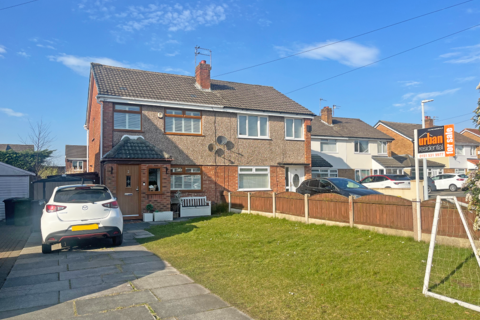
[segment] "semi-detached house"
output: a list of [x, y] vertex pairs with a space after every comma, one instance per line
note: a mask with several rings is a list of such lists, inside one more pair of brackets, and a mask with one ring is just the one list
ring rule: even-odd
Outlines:
[[171, 197], [179, 191], [185, 196], [206, 196], [209, 201], [221, 202], [223, 191], [285, 191], [289, 183], [298, 184], [305, 178], [309, 178], [311, 157], [310, 140], [311, 120], [315, 114], [271, 87], [210, 79], [211, 66], [202, 60], [196, 68], [194, 77], [114, 67], [92, 63], [90, 77], [86, 123], [88, 135], [88, 171], [99, 172], [102, 183], [106, 184], [116, 196], [124, 215], [134, 219], [141, 219], [146, 205], [151, 203], [157, 211], [170, 210]]

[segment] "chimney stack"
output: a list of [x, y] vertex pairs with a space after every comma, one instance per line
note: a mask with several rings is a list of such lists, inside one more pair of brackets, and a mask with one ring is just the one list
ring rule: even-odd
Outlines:
[[205, 60], [202, 60], [196, 67], [195, 73], [196, 81], [196, 87], [202, 90], [208, 90], [208, 92], [211, 88], [211, 82], [210, 75], [211, 65], [207, 64]]
[[332, 125], [332, 110], [330, 107], [326, 106], [321, 111], [321, 120], [329, 125]]
[[425, 128], [430, 128], [434, 126], [434, 119], [429, 116], [425, 116]]

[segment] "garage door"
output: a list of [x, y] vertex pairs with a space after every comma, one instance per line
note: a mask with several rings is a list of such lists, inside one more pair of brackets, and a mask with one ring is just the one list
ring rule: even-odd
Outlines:
[[5, 199], [15, 197], [29, 197], [29, 176], [0, 176], [0, 220], [5, 219], [5, 207], [3, 201]]

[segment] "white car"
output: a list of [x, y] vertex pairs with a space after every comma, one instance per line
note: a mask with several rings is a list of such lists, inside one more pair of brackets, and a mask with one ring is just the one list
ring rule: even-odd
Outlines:
[[410, 188], [411, 183], [409, 177], [405, 175], [393, 174], [385, 174], [383, 175], [376, 175], [368, 176], [361, 180], [360, 183], [368, 188], [372, 189], [377, 188]]
[[56, 187], [50, 199], [45, 206], [41, 219], [42, 249], [42, 253], [50, 253], [52, 244], [64, 243], [70, 240], [89, 238], [111, 238], [114, 245], [121, 245], [123, 241], [123, 216], [116, 200], [108, 188], [102, 185], [71, 185]]
[[468, 178], [469, 177], [465, 174], [440, 174], [432, 178], [436, 186], [437, 190], [445, 190], [447, 189], [453, 192], [457, 191], [458, 189], [462, 189], [464, 184]]

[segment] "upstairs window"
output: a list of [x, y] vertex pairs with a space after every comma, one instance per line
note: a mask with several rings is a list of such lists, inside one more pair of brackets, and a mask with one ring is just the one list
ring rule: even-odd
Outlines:
[[268, 138], [268, 117], [258, 116], [253, 116], [239, 115], [238, 118], [238, 137], [259, 138]]
[[165, 113], [165, 133], [172, 134], [199, 135], [202, 133], [201, 120], [202, 119], [200, 111], [191, 111], [181, 110], [167, 109]]
[[114, 129], [119, 130], [130, 130], [137, 131], [141, 130], [141, 107], [137, 106], [121, 105], [115, 105], [114, 112]]
[[368, 140], [359, 140], [355, 141], [355, 153], [369, 153], [369, 144]]
[[378, 144], [378, 154], [387, 154], [387, 141], [379, 141]]
[[337, 147], [336, 140], [330, 140], [322, 139], [320, 142], [321, 152], [337, 152]]
[[76, 171], [83, 171], [83, 161], [72, 161], [73, 170]]
[[288, 139], [295, 139], [299, 140], [303, 139], [303, 119], [291, 119], [287, 118], [286, 120], [285, 118], [285, 138]]
[[464, 155], [464, 146], [458, 145], [456, 147], [456, 155]]

